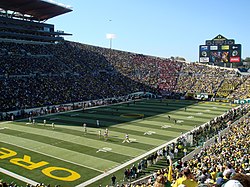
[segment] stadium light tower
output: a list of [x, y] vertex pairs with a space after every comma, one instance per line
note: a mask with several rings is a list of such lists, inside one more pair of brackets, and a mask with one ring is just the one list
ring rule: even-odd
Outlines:
[[106, 38], [110, 40], [110, 49], [112, 49], [112, 39], [116, 38], [116, 35], [114, 34], [108, 33], [110, 34], [106, 34]]
[[112, 39], [116, 38], [116, 35], [114, 34], [106, 34], [106, 38], [110, 40], [110, 47], [109, 45], [110, 49], [109, 54], [110, 61], [111, 63], [111, 59], [112, 45]]

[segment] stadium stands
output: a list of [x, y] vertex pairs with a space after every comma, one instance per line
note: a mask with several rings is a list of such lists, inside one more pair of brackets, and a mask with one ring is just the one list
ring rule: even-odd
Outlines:
[[[120, 73], [110, 68], [113, 68], [102, 55], [86, 50], [82, 50], [78, 48], [74, 49], [70, 43], [54, 45], [38, 45], [34, 48], [34, 44], [30, 45], [2, 43], [1, 47], [2, 51], [8, 52], [1, 55], [1, 86], [1, 93], [4, 97], [1, 98], [1, 111], [9, 111], [35, 107], [76, 102], [95, 99], [100, 99], [124, 95], [139, 91], [154, 91], [150, 87], [141, 83], [128, 79]], [[21, 50], [24, 54], [20, 54]], [[67, 52], [67, 56], [63, 55]], [[38, 46], [41, 49], [37, 50]]]
[[235, 71], [233, 70], [224, 69], [217, 67], [210, 66], [199, 64], [194, 63], [190, 64], [186, 63], [183, 66], [178, 80], [175, 89], [176, 92], [187, 93], [187, 92], [192, 93], [207, 93], [211, 95], [213, 95], [218, 89], [225, 78], [230, 75], [235, 76]]
[[242, 78], [238, 77], [231, 77], [233, 78], [228, 78], [224, 79], [220, 87], [217, 92], [216, 96], [218, 97], [227, 98], [236, 88], [239, 84], [242, 84]]
[[99, 99], [124, 95], [139, 91], [149, 91], [158, 94], [168, 95], [181, 93], [183, 97], [186, 93], [207, 93], [213, 96], [217, 92], [217, 97], [226, 97], [230, 94], [240, 98], [249, 97], [248, 92], [249, 78], [244, 81], [237, 77], [234, 70], [222, 69], [198, 64], [178, 62], [171, 60], [114, 50], [71, 42], [66, 42], [59, 44], [44, 45], [36, 44], [27, 44], [0, 42], [0, 48], [1, 64], [0, 62], [1, 91], [4, 96], [1, 100], [1, 111], [10, 111], [43, 106], [76, 102], [94, 99]]
[[239, 84], [237, 88], [230, 94], [229, 98], [238, 98], [245, 99], [250, 98], [250, 78], [249, 76], [245, 78], [242, 78], [242, 84]]

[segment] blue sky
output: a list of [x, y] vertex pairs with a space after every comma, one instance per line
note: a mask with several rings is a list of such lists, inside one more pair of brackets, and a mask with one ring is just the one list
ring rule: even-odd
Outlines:
[[104, 47], [109, 47], [109, 40], [105, 38], [107, 33], [114, 33], [116, 36], [112, 43], [112, 48], [120, 50], [133, 52], [161, 57], [180, 56], [185, 58], [189, 61], [198, 61], [199, 45], [204, 44], [206, 40], [212, 39], [219, 34], [224, 36], [229, 39], [235, 39], [236, 43], [242, 44], [242, 58], [250, 57], [250, 26], [249, 22], [250, 18], [250, 0], [208, 0], [204, 1], [198, 0], [55, 0], [57, 2], [72, 6], [73, 12], [68, 13], [48, 20], [47, 23], [55, 24], [56, 30], [63, 30], [74, 35], [65, 39], [87, 44]]

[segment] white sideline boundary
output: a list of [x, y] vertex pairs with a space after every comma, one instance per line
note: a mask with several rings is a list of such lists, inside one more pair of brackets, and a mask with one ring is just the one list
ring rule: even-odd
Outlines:
[[84, 187], [89, 185], [109, 175], [129, 165], [137, 161], [142, 159], [147, 156], [157, 151], [174, 142], [176, 142], [176, 141], [179, 137], [176, 138], [168, 142], [153, 149], [129, 161], [124, 163], [119, 166], [112, 169], [104, 173], [93, 178], [78, 185], [75, 187]]
[[37, 183], [39, 182], [34, 181], [22, 176], [15, 173], [9, 171], [2, 168], [0, 168], [0, 172], [7, 175], [22, 181], [24, 182], [32, 185], [35, 186], [40, 183]]

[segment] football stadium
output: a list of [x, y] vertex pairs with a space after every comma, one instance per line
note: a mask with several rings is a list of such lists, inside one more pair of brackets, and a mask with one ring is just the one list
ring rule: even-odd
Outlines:
[[54, 2], [39, 0], [0, 0], [0, 149], [0, 187], [34, 186], [41, 187], [82, 187], [86, 186], [95, 187], [107, 186], [120, 187], [196, 187], [200, 186], [213, 187], [250, 187], [250, 71], [243, 72], [233, 66], [241, 61], [241, 44], [236, 43], [234, 39], [228, 39], [220, 34], [211, 40], [207, 40], [199, 46], [199, 62], [191, 63], [179, 58], [165, 58], [109, 48], [65, 40], [64, 38], [73, 34], [55, 30], [55, 25], [46, 23], [49, 19], [73, 12], [72, 8]]

